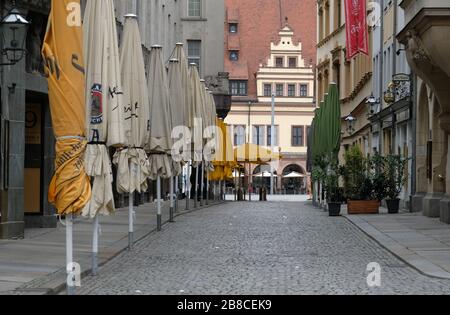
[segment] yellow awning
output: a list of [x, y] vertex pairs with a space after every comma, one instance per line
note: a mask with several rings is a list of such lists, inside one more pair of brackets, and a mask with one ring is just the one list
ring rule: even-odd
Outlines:
[[271, 162], [281, 160], [282, 156], [278, 153], [274, 153], [269, 149], [253, 144], [248, 143], [238, 147], [234, 149], [234, 154], [235, 160], [239, 163], [243, 163], [262, 164]]

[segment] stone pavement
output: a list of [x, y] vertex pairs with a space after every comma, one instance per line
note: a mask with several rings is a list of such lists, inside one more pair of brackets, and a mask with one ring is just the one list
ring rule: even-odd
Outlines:
[[[27, 229], [23, 240], [0, 240], [0, 294], [41, 294], [56, 293], [65, 287], [65, 229], [60, 223], [56, 229]], [[128, 247], [128, 209], [120, 209], [113, 216], [100, 218], [101, 232], [99, 243], [99, 265], [103, 264]], [[92, 221], [84, 218], [77, 218], [74, 227], [74, 260], [81, 265], [83, 274], [90, 273], [91, 263], [92, 235]], [[156, 230], [156, 211], [154, 203], [136, 208], [135, 233], [135, 240], [141, 239]], [[169, 218], [168, 203], [165, 203], [163, 209], [163, 222], [167, 222]], [[180, 201], [180, 209], [184, 209], [185, 201]]]
[[375, 240], [393, 253], [424, 274], [431, 276], [450, 279], [450, 226], [441, 222], [437, 219], [425, 217], [420, 213], [410, 213], [388, 214], [386, 209], [381, 208], [381, 215], [363, 215], [355, 216], [345, 215], [348, 219]]
[[[344, 217], [330, 218], [326, 212], [313, 208], [304, 202], [278, 202], [261, 203], [257, 202], [228, 203], [187, 214], [178, 218], [176, 224], [166, 225], [161, 233], [150, 235], [139, 242], [133, 252], [124, 252], [102, 267], [98, 277], [86, 277], [77, 291], [81, 294], [285, 294], [450, 294], [450, 280], [433, 278], [423, 275], [381, 246]], [[372, 288], [367, 285], [367, 265], [373, 261], [381, 265], [381, 286]]]

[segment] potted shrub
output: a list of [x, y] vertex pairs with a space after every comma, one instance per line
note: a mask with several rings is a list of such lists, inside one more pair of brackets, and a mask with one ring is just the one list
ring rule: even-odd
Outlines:
[[332, 216], [339, 216], [341, 211], [341, 195], [339, 185], [339, 171], [338, 167], [337, 162], [331, 163], [325, 178], [325, 188], [327, 199], [329, 215]]
[[345, 153], [345, 165], [343, 168], [344, 190], [347, 197], [348, 211], [349, 214], [375, 214], [379, 213], [380, 201], [377, 197], [373, 196], [379, 193], [375, 191], [373, 179], [375, 173], [372, 162], [365, 158], [359, 147], [354, 146]]
[[408, 160], [403, 158], [399, 155], [390, 155], [386, 157], [385, 171], [386, 183], [385, 181], [386, 193], [386, 202], [389, 213], [393, 214], [399, 212], [400, 202], [399, 196], [407, 180], [405, 169], [407, 164]]

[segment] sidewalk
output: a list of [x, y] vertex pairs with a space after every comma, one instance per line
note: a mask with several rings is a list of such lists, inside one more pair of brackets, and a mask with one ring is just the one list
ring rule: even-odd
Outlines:
[[359, 228], [398, 257], [422, 273], [429, 276], [441, 278], [450, 279], [450, 226], [441, 222], [437, 219], [428, 218], [419, 213], [410, 213], [388, 214], [386, 209], [380, 208], [381, 215], [346, 215], [346, 209], [343, 208], [344, 216]]
[[[54, 294], [64, 289], [66, 281], [65, 262], [65, 228], [59, 223], [57, 229], [27, 229], [23, 240], [0, 240], [0, 294]], [[103, 265], [128, 247], [128, 209], [120, 209], [113, 216], [100, 218], [101, 232], [99, 243], [99, 266]], [[84, 218], [77, 218], [74, 227], [74, 260], [81, 265], [83, 276], [89, 275], [91, 267], [92, 231], [92, 221]], [[135, 231], [134, 236], [136, 242], [152, 232], [156, 231], [156, 204], [146, 204], [136, 209]], [[166, 202], [163, 207], [163, 223], [167, 223], [169, 219], [169, 206]], [[180, 212], [176, 216], [184, 214], [185, 200], [179, 202]], [[191, 201], [191, 209], [193, 206], [193, 201]], [[210, 201], [210, 206], [214, 204]]]

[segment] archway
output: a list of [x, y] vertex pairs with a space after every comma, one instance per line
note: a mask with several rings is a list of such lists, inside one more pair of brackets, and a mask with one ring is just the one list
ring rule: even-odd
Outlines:
[[424, 82], [421, 86], [419, 97], [418, 112], [418, 117], [421, 117], [418, 120], [417, 149], [417, 194], [426, 194], [428, 190], [428, 180], [426, 179], [430, 177], [429, 170], [428, 162], [430, 157], [428, 152], [431, 145], [430, 130], [430, 107], [428, 95], [428, 88]]
[[307, 178], [305, 170], [299, 165], [295, 164], [290, 164], [283, 169], [282, 176], [282, 189], [285, 194], [306, 194], [307, 187], [306, 182]]
[[[271, 170], [270, 165], [266, 164], [262, 164], [255, 167], [255, 168], [253, 172], [253, 186], [256, 190], [257, 189], [264, 187], [269, 188], [270, 186], [270, 178], [271, 178], [270, 174]], [[274, 187], [277, 187], [278, 181], [277, 171], [274, 171]]]

